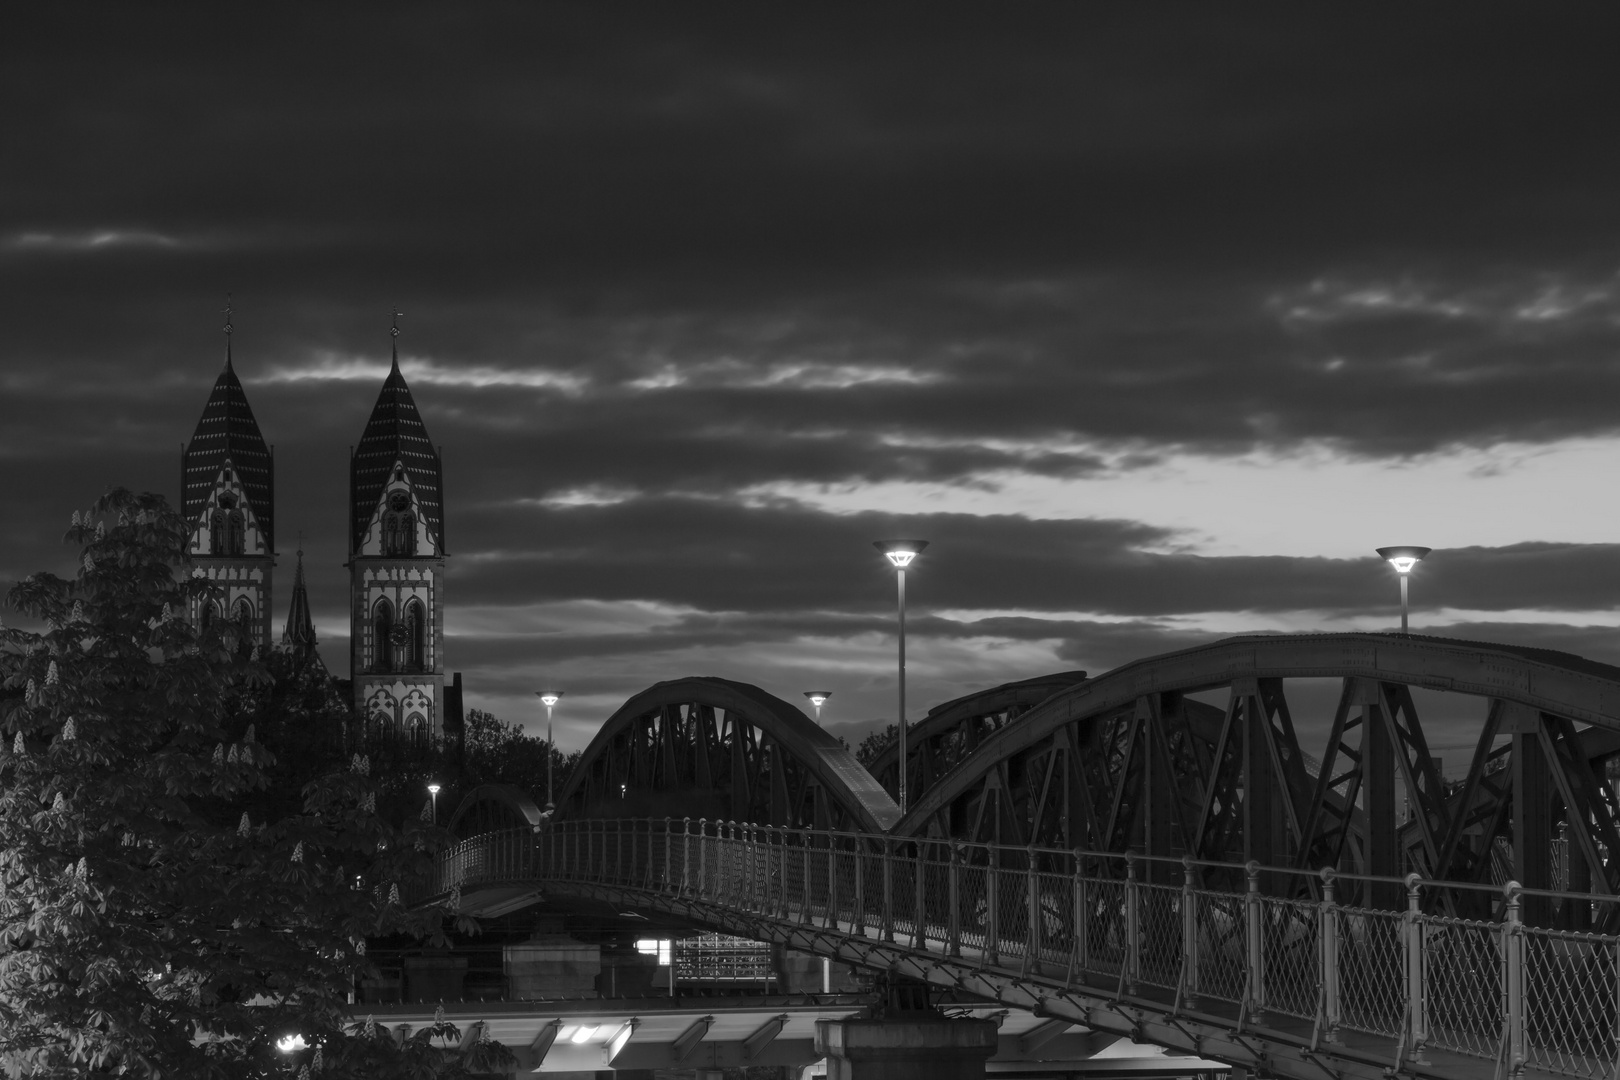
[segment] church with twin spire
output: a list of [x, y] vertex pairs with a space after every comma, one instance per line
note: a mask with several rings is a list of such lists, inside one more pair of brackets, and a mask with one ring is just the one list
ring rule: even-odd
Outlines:
[[[366, 740], [392, 739], [425, 748], [460, 730], [460, 678], [445, 679], [443, 591], [446, 558], [442, 462], [398, 363], [396, 314], [391, 367], [349, 461], [349, 496], [344, 525], [349, 576], [350, 666], [354, 712], [363, 721]], [[231, 312], [227, 307], [225, 360], [190, 442], [182, 448], [181, 510], [190, 528], [190, 553], [195, 570], [216, 585], [214, 596], [189, 614], [197, 623], [229, 618], [245, 631], [244, 638], [261, 651], [272, 647], [273, 581], [277, 557], [273, 446], [267, 445], [233, 364]], [[281, 644], [296, 656], [321, 664], [299, 549]]]

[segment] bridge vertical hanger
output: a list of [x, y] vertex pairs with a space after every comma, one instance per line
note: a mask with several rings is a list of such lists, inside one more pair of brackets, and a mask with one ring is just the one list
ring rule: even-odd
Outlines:
[[[1535, 709], [1511, 702], [1504, 712], [1503, 725], [1512, 740], [1513, 846], [1515, 880], [1528, 889], [1547, 889], [1552, 886], [1551, 839], [1552, 811], [1547, 759], [1541, 739], [1541, 717]], [[1522, 919], [1526, 924], [1544, 926], [1550, 922], [1551, 909], [1545, 898], [1526, 896], [1522, 910]]]

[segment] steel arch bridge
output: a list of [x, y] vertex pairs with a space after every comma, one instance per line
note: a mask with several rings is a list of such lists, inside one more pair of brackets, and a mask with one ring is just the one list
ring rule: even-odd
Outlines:
[[[1065, 687], [1009, 719], [925, 788], [902, 820], [844, 771], [814, 769], [821, 750], [802, 712], [749, 686], [706, 679], [659, 684], [628, 702], [598, 735], [564, 797], [569, 821], [472, 837], [440, 859], [439, 898], [524, 880], [554, 892], [649, 911], [967, 990], [1092, 1027], [1292, 1077], [1414, 1075], [1614, 1076], [1620, 1062], [1620, 812], [1607, 767], [1620, 752], [1620, 669], [1565, 654], [1489, 643], [1377, 634], [1241, 637], [1140, 661]], [[1471, 700], [1478, 736], [1466, 780], [1443, 783], [1417, 710], [1427, 690]], [[712, 791], [741, 777], [727, 821], [687, 821], [629, 797], [633, 784], [664, 793], [695, 793], [702, 767]], [[1302, 745], [1288, 691], [1305, 679], [1338, 681], [1336, 704], [1315, 726], [1328, 733], [1312, 757]]]
[[876, 831], [887, 831], [899, 817], [898, 807], [843, 745], [793, 705], [752, 685], [714, 677], [691, 677], [658, 683], [630, 699], [608, 719], [587, 749], [557, 800], [561, 818], [649, 816], [701, 817], [768, 824]]

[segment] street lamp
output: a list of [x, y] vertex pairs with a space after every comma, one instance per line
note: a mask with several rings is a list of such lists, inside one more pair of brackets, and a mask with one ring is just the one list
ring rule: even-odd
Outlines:
[[1376, 549], [1379, 556], [1387, 560], [1396, 570], [1400, 578], [1401, 596], [1401, 634], [1408, 635], [1408, 578], [1411, 571], [1417, 563], [1431, 553], [1432, 548], [1417, 546], [1395, 546]]
[[563, 691], [547, 690], [536, 693], [546, 707], [547, 719], [547, 810], [554, 810], [553, 768], [554, 748], [552, 719], [553, 709], [563, 695]]
[[808, 691], [803, 694], [810, 701], [814, 708], [817, 721], [819, 722], [822, 706], [832, 695], [830, 691]]
[[432, 802], [432, 823], [436, 825], [436, 799], [441, 787], [437, 782], [430, 782], [427, 786]]
[[905, 569], [928, 545], [928, 541], [896, 539], [875, 541], [874, 545], [897, 570], [899, 627], [898, 644], [898, 716], [897, 720], [899, 765], [898, 782], [898, 805], [903, 815], [907, 808], [907, 774], [908, 770], [905, 690]]

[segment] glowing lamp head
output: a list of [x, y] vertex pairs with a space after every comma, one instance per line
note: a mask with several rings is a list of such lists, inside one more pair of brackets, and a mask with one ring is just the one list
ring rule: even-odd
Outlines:
[[928, 541], [904, 539], [874, 541], [874, 545], [896, 568], [905, 569], [928, 545]]
[[810, 691], [804, 692], [804, 696], [809, 700], [815, 709], [819, 710], [822, 706], [832, 695], [830, 691]]
[[308, 1044], [301, 1034], [289, 1034], [281, 1037], [275, 1044], [278, 1051], [284, 1054], [290, 1054], [306, 1049]]
[[563, 693], [559, 691], [549, 691], [536, 692], [543, 704], [549, 708], [555, 706], [558, 702]]
[[435, 782], [427, 785], [427, 789], [431, 795], [436, 795], [441, 789], [441, 785]]
[[582, 1044], [590, 1040], [597, 1032], [601, 1025], [593, 1025], [585, 1024], [578, 1027], [569, 1038], [573, 1044]]
[[1377, 554], [1388, 561], [1400, 575], [1407, 575], [1418, 562], [1431, 553], [1432, 548], [1417, 546], [1396, 546], [1377, 548]]

